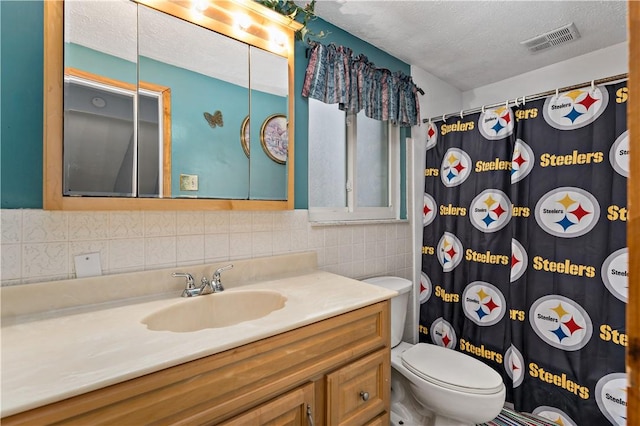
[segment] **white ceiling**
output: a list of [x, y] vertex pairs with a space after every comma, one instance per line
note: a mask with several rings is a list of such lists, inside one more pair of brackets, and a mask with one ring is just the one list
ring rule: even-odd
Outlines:
[[[249, 47], [243, 43], [198, 26], [135, 3], [129, 0], [66, 0], [65, 5], [65, 42], [71, 42], [136, 63], [139, 55], [193, 71], [245, 87], [249, 85]], [[251, 73], [251, 88], [285, 97], [288, 93], [287, 68], [287, 59], [260, 49], [251, 49], [251, 68], [260, 71]]]
[[[627, 1], [470, 1], [416, 0], [412, 1], [390, 0], [317, 0], [315, 11], [319, 17], [407, 63], [419, 67], [463, 91], [479, 87], [574, 57], [626, 41], [627, 37]], [[574, 22], [582, 38], [531, 55], [520, 42], [565, 25]]]

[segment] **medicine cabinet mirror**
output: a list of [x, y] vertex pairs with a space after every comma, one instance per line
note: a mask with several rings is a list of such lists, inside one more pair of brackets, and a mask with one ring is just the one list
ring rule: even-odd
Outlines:
[[45, 2], [45, 41], [44, 208], [70, 210], [163, 210], [228, 209], [249, 210], [280, 210], [293, 208], [293, 36], [298, 24], [250, 0], [207, 1], [147, 0], [114, 0], [106, 2], [68, 0]]

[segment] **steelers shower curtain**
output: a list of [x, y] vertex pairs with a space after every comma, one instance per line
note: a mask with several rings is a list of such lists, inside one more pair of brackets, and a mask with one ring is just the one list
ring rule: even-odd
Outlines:
[[507, 399], [517, 410], [533, 413], [566, 426], [626, 424], [625, 315], [627, 295], [626, 188], [629, 165], [629, 145], [626, 123], [627, 86], [623, 83], [585, 87], [524, 104], [488, 109], [475, 115], [451, 117], [440, 123], [428, 123], [423, 220], [422, 270], [420, 292], [420, 341], [451, 348], [479, 359], [502, 374], [507, 390]]

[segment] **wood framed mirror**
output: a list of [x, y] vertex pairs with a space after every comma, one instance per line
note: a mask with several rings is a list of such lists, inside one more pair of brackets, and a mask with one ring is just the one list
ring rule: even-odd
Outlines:
[[[132, 28], [114, 29], [111, 24], [106, 25], [112, 33], [134, 33], [135, 53], [130, 61], [135, 72], [119, 77], [101, 75], [110, 67], [99, 54], [73, 61], [75, 53], [65, 45], [71, 31], [66, 25], [64, 0], [44, 2], [44, 182], [43, 205], [46, 210], [280, 210], [293, 209], [294, 143], [293, 81], [294, 77], [294, 33], [301, 25], [250, 0], [211, 1], [145, 0], [118, 2], [137, 11]], [[196, 54], [191, 49], [182, 63], [221, 49], [208, 45], [209, 37], [246, 47], [247, 81], [245, 90], [251, 101], [242, 100], [240, 107], [233, 104], [228, 96], [216, 96], [218, 103], [212, 103], [210, 91], [206, 100], [210, 106], [198, 105], [189, 114], [190, 122], [180, 121], [184, 104], [196, 105], [201, 101], [197, 89], [187, 96], [154, 74], [154, 68], [148, 64], [157, 61], [140, 48], [158, 39], [157, 46], [166, 51], [177, 50], [169, 38], [162, 39], [159, 30], [144, 43], [139, 33], [143, 16], [154, 14], [200, 33], [199, 40], [181, 40], [182, 45], [197, 45]], [[266, 155], [262, 149], [250, 149], [251, 155], [247, 152], [248, 143], [260, 145], [259, 130], [263, 114], [287, 114], [288, 150], [285, 162], [259, 161], [258, 155]], [[111, 133], [118, 133], [123, 142], [119, 145], [110, 142], [108, 147], [92, 148], [86, 140], [95, 143], [96, 135], [84, 136], [81, 130], [97, 119], [91, 109], [106, 111], [109, 104], [119, 102], [124, 97], [129, 109], [134, 108], [134, 120], [107, 113], [110, 121], [101, 124], [103, 139], [111, 141]], [[68, 94], [71, 81], [84, 96], [86, 107], [70, 106]], [[218, 64], [223, 68], [229, 61], [218, 58], [191, 72], [202, 76]], [[82, 159], [89, 165], [89, 170], [81, 166], [80, 155], [74, 150], [79, 146], [95, 154], [93, 160]], [[274, 182], [278, 190], [250, 188], [250, 182]], [[219, 186], [226, 181], [246, 182], [246, 189], [234, 190]], [[110, 171], [107, 178], [98, 173], [101, 164], [116, 163], [116, 172]], [[260, 79], [275, 71], [282, 77], [277, 85]], [[266, 99], [277, 98], [278, 103], [270, 109], [261, 107], [260, 96]], [[82, 121], [71, 126], [66, 117], [80, 116]], [[104, 160], [111, 150], [119, 153], [115, 160]], [[132, 86], [137, 88], [132, 102], [126, 100]], [[82, 62], [89, 63], [90, 71], [77, 69]], [[169, 61], [162, 66], [177, 68], [180, 64]], [[100, 183], [96, 189], [87, 184], [92, 180]], [[199, 146], [194, 143], [199, 137], [205, 140]], [[227, 74], [240, 74], [244, 72], [226, 70]], [[246, 120], [255, 112], [260, 112], [253, 120]], [[234, 136], [224, 138], [225, 131]], [[86, 48], [73, 46], [78, 51]]]

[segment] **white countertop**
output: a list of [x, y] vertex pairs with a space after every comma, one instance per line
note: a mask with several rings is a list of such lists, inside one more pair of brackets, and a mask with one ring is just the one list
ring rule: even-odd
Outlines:
[[[134, 300], [127, 303], [94, 305], [91, 309], [66, 309], [65, 314], [44, 319], [36, 317], [1, 328], [1, 381], [1, 418], [17, 413], [213, 354], [394, 297], [395, 292], [337, 275], [320, 271], [307, 271], [299, 274], [229, 289], [226, 292], [260, 289], [276, 290], [288, 299], [284, 307], [261, 318], [227, 327], [180, 333], [164, 331], [150, 331], [140, 322], [143, 317], [156, 310], [184, 300], [177, 293]], [[199, 297], [217, 297], [213, 294]]]

